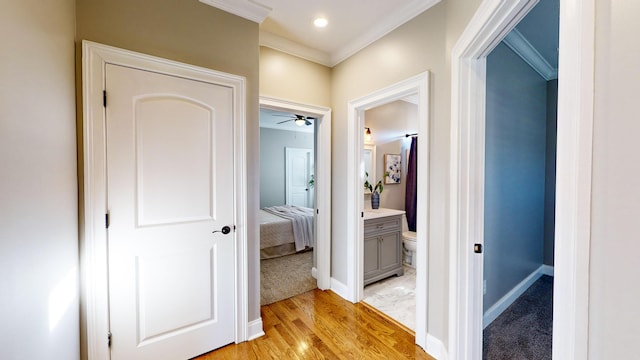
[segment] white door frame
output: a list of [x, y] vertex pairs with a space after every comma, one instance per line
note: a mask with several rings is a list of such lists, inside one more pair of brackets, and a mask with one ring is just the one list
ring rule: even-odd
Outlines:
[[[484, 0], [452, 51], [452, 98], [450, 192], [449, 355], [449, 359], [478, 359], [481, 353], [482, 319], [482, 256], [473, 255], [473, 243], [483, 243], [484, 195], [484, 148], [486, 73], [486, 56], [539, 0]], [[557, 170], [554, 287], [553, 354], [554, 359], [586, 359], [588, 354], [588, 311], [591, 177], [593, 112], [594, 28], [594, 0], [560, 0], [560, 21]]]
[[105, 226], [106, 202], [106, 152], [105, 113], [103, 105], [103, 91], [105, 87], [105, 68], [108, 63], [221, 85], [233, 89], [234, 137], [234, 168], [237, 186], [233, 189], [236, 201], [235, 224], [237, 228], [236, 235], [235, 299], [235, 342], [247, 341], [248, 332], [247, 227], [246, 204], [247, 199], [246, 178], [245, 108], [246, 80], [242, 77], [90, 42], [84, 40], [82, 45], [83, 57], [83, 143], [84, 170], [80, 260], [81, 265], [82, 331], [86, 342], [82, 345], [85, 349], [88, 359], [110, 359], [107, 338], [109, 328], [107, 234]]
[[316, 215], [315, 228], [316, 240], [314, 252], [317, 259], [316, 266], [312, 271], [316, 276], [318, 288], [325, 290], [330, 288], [331, 240], [331, 130], [331, 109], [324, 107], [299, 103], [287, 100], [264, 96], [260, 96], [260, 107], [268, 109], [295, 113], [316, 118], [315, 127], [316, 148], [314, 152], [316, 157], [315, 165], [316, 169], [315, 174], [315, 200]]
[[[363, 264], [364, 260], [363, 230], [364, 192], [364, 175], [361, 171], [362, 153], [364, 142], [364, 112], [369, 109], [395, 101], [412, 94], [418, 94], [418, 111], [420, 144], [418, 152], [418, 179], [429, 179], [429, 128], [430, 124], [429, 89], [429, 72], [425, 72], [374, 92], [368, 95], [349, 101], [348, 112], [347, 195], [347, 213], [349, 217], [347, 221], [347, 252], [348, 266], [346, 298], [354, 303], [362, 300], [364, 284]], [[417, 243], [416, 258], [417, 262], [416, 277], [416, 343], [433, 354], [441, 353], [439, 349], [427, 349], [427, 309], [428, 231], [429, 205], [428, 186], [419, 186], [417, 195], [418, 199], [417, 213], [418, 219], [427, 219], [427, 221], [417, 221]], [[433, 344], [435, 339], [431, 339], [428, 343]]]

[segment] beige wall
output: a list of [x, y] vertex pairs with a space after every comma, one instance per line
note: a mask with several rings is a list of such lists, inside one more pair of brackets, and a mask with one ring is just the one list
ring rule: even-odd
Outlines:
[[[406, 151], [411, 146], [411, 139], [405, 137], [405, 133], [416, 133], [419, 126], [418, 119], [418, 105], [403, 101], [394, 101], [365, 111], [365, 126], [370, 128], [372, 132], [372, 145], [376, 145], [376, 174], [370, 174], [370, 178], [374, 183], [383, 178], [384, 170], [384, 154], [400, 154], [402, 163], [401, 184], [388, 184], [384, 186], [384, 190], [380, 195], [380, 207], [387, 208], [405, 210], [405, 202], [407, 166]], [[364, 201], [365, 208], [371, 208], [370, 195], [365, 194]], [[386, 136], [380, 135], [384, 132]]]
[[[371, 173], [369, 178], [374, 185], [380, 180], [383, 180], [383, 191], [380, 195], [380, 207], [385, 208], [401, 210], [405, 211], [406, 174], [406, 172], [403, 167], [401, 174], [401, 180], [400, 184], [384, 184], [384, 156], [387, 154], [398, 154], [402, 156], [402, 166], [404, 167], [406, 163], [404, 157], [404, 150], [402, 140], [397, 140], [376, 146], [376, 171], [377, 175], [373, 176]], [[364, 209], [371, 209], [371, 194], [364, 194]]]
[[0, 2], [0, 122], [0, 274], [0, 356], [4, 359], [79, 359], [78, 302], [77, 282], [78, 272], [78, 246], [74, 74], [74, 0], [59, 0], [43, 1], [26, 0]]
[[640, 169], [638, 137], [640, 133], [640, 120], [637, 107], [637, 97], [640, 92], [640, 44], [636, 39], [640, 29], [637, 17], [640, 12], [640, 4], [636, 1], [596, 1], [595, 114], [594, 119], [592, 201], [592, 225], [589, 303], [589, 359], [640, 359], [640, 348], [638, 348], [640, 311], [638, 305], [640, 298], [638, 255], [640, 251]]
[[304, 104], [331, 107], [330, 95], [331, 69], [327, 67], [266, 47], [260, 47], [260, 95], [293, 101]]
[[[429, 333], [446, 342], [447, 266], [445, 209], [448, 171], [449, 105], [449, 75], [447, 71], [445, 42], [446, 36], [446, 4], [442, 2], [335, 67], [332, 80], [332, 99], [334, 119], [333, 130], [333, 183], [346, 183], [347, 160], [342, 154], [347, 153], [347, 102], [428, 70], [431, 74], [430, 95], [430, 162], [430, 219], [417, 219], [429, 222], [429, 251], [430, 255], [428, 288], [429, 292]], [[333, 186], [333, 191], [332, 276], [346, 285], [346, 267], [350, 260], [346, 258], [347, 228], [346, 221], [348, 217], [341, 200], [347, 196], [345, 187]]]
[[109, 45], [246, 77], [247, 81], [247, 139], [248, 185], [249, 321], [259, 317], [259, 272], [257, 211], [259, 202], [259, 178], [253, 174], [259, 174], [259, 120], [258, 116], [259, 48], [258, 41], [259, 37], [257, 24], [196, 1], [172, 0], [156, 0], [152, 2], [141, 0], [77, 0], [77, 73], [79, 78], [81, 66], [80, 53], [81, 40], [89, 40]]
[[[429, 222], [428, 309], [428, 333], [443, 341], [446, 346], [448, 342], [448, 233], [449, 149], [450, 127], [451, 51], [482, 0], [448, 0], [440, 3], [333, 68], [332, 79], [332, 106], [334, 118], [332, 138], [333, 184], [346, 183], [347, 162], [343, 155], [347, 152], [347, 102], [425, 71], [431, 71], [429, 103], [430, 107], [429, 190], [430, 219], [417, 219]], [[346, 188], [333, 186], [332, 243], [332, 275], [336, 280], [346, 283], [346, 266], [350, 260], [346, 258], [346, 214], [340, 200], [346, 198]]]

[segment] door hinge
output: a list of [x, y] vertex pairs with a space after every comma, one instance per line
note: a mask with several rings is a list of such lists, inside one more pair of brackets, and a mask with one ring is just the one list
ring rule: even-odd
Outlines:
[[105, 215], [105, 227], [108, 229], [110, 225], [110, 215], [108, 211]]
[[107, 103], [107, 95], [106, 90], [103, 90], [103, 105], [106, 109]]
[[319, 214], [319, 209], [316, 209], [316, 214]]
[[107, 334], [108, 346], [110, 349], [111, 345], [112, 335], [110, 331]]
[[361, 212], [361, 218], [364, 218], [364, 212]]

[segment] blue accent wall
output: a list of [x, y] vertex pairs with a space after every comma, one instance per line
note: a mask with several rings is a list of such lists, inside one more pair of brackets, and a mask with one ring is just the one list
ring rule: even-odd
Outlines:
[[547, 81], [543, 78], [505, 45], [501, 42], [487, 58], [486, 139], [485, 168], [484, 277], [487, 282], [487, 292], [484, 298], [485, 311], [536, 269], [543, 264], [544, 254], [547, 113]]
[[557, 110], [558, 80], [552, 80], [547, 82], [547, 117], [546, 140], [545, 205], [544, 236], [544, 264], [554, 266], [555, 217], [556, 172], [557, 128]]

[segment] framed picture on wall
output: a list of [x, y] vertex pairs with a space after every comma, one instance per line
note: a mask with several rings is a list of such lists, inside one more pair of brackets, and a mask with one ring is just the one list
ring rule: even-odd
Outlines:
[[388, 176], [385, 177], [384, 184], [399, 184], [401, 180], [401, 154], [384, 154], [384, 166], [385, 172], [388, 172]]

